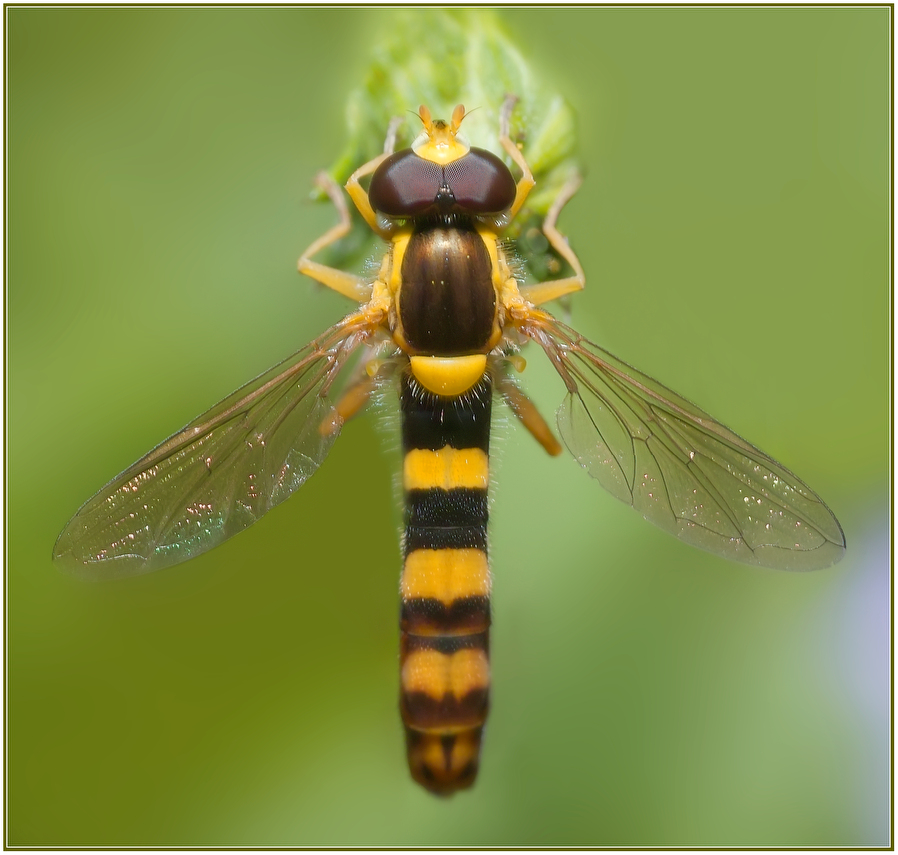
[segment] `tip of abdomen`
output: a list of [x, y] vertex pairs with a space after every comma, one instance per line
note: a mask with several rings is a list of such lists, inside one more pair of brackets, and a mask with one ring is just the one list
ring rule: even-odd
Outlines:
[[407, 754], [410, 772], [415, 781], [434, 794], [441, 796], [449, 796], [460, 790], [472, 787], [478, 773], [481, 738], [483, 729], [481, 725], [457, 733], [423, 732], [406, 727]]
[[406, 729], [408, 762], [413, 778], [433, 793], [447, 795], [472, 785], [477, 775], [482, 730], [488, 713], [490, 676], [489, 672], [488, 629], [467, 635], [451, 636], [420, 636], [404, 632], [401, 641], [401, 682], [400, 709]]

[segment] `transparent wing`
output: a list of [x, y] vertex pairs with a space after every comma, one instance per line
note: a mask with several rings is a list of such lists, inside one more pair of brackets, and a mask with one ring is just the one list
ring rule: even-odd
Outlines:
[[690, 544], [732, 560], [784, 570], [809, 570], [827, 567], [842, 558], [846, 543], [839, 523], [824, 502], [795, 475], [686, 400], [585, 339], [544, 312], [538, 310], [522, 330], [542, 346], [568, 385], [569, 394], [557, 412], [558, 425], [565, 444], [584, 469], [614, 496], [638, 510], [648, 520]]
[[349, 355], [370, 335], [371, 330], [347, 329], [344, 322], [288, 359], [251, 381], [179, 431], [105, 486], [79, 509], [60, 535], [53, 551], [60, 568], [87, 578], [114, 578], [156, 570], [194, 557], [248, 527], [301, 486], [313, 474], [327, 454], [339, 430], [324, 434], [318, 428], [333, 411], [326, 394]]

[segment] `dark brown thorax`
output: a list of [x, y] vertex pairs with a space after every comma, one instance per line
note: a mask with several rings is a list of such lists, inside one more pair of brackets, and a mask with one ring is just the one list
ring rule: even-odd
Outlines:
[[467, 218], [450, 216], [434, 218], [416, 226], [404, 252], [401, 265], [402, 286], [399, 293], [398, 308], [404, 338], [413, 351], [430, 355], [451, 356], [482, 352], [489, 350], [497, 311], [496, 294], [492, 279], [492, 262], [482, 238]]

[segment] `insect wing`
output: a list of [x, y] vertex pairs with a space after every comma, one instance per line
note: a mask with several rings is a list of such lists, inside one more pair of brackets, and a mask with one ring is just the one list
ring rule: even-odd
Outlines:
[[584, 469], [614, 496], [638, 510], [648, 520], [690, 544], [733, 560], [783, 570], [813, 570], [838, 562], [845, 550], [844, 536], [836, 518], [820, 498], [788, 470], [686, 400], [553, 320], [536, 337], [568, 383], [569, 394], [557, 413], [558, 425], [565, 444]]
[[360, 333], [321, 338], [247, 384], [183, 428], [105, 486], [79, 509], [58, 538], [53, 557], [63, 569], [86, 578], [114, 578], [156, 570], [194, 557], [248, 527], [300, 487], [313, 474], [327, 454], [339, 430], [324, 434], [319, 428], [332, 411], [326, 392], [347, 357], [364, 338]]

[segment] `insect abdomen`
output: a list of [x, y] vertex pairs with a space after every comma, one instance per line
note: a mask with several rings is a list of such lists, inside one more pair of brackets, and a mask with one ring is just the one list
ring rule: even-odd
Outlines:
[[489, 669], [490, 582], [487, 553], [487, 504], [491, 385], [487, 376], [459, 398], [439, 397], [423, 390], [412, 378], [404, 376], [401, 393], [405, 514], [404, 560], [401, 584], [401, 711], [406, 730], [408, 759], [413, 778], [431, 791], [446, 795], [472, 784], [477, 774], [481, 736], [488, 709]]

